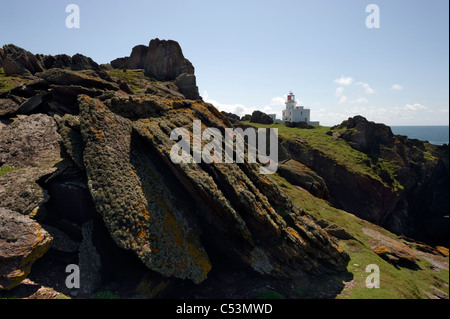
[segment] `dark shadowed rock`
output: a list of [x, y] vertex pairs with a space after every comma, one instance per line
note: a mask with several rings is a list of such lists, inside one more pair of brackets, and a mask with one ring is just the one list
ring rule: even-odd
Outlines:
[[124, 58], [119, 58], [115, 59], [110, 62], [111, 67], [115, 69], [122, 69], [126, 68], [129, 57], [122, 57]]
[[38, 223], [31, 219], [16, 212], [0, 207], [0, 289], [11, 289], [21, 283], [30, 273], [32, 264], [39, 258], [43, 256], [50, 247], [52, 238]]
[[30, 113], [39, 107], [44, 101], [44, 99], [49, 95], [45, 93], [41, 93], [43, 94], [39, 94], [35, 95], [29, 99], [21, 105], [18, 111], [19, 114], [28, 114]]
[[183, 94], [187, 99], [196, 100], [200, 99], [200, 97], [196, 83], [196, 79], [195, 75], [183, 73], [176, 78], [175, 83], [177, 86], [179, 90], [179, 92]]
[[123, 91], [128, 94], [133, 94], [133, 92], [127, 83], [128, 82], [121, 82], [119, 85], [119, 89]]
[[228, 120], [232, 123], [238, 123], [240, 121], [240, 117], [237, 115], [229, 112], [223, 111], [220, 112], [224, 115], [224, 116], [228, 118]]
[[16, 46], [12, 44], [7, 45], [3, 46], [3, 51], [2, 66], [6, 75], [31, 75], [44, 70], [42, 63], [30, 52]]
[[148, 52], [148, 47], [144, 45], [137, 45], [139, 46], [135, 46], [132, 50], [132, 52], [129, 58], [126, 62], [126, 68], [131, 69], [144, 69]]
[[166, 81], [167, 80], [175, 80], [180, 75], [184, 73], [190, 74], [194, 74], [194, 68], [190, 61], [184, 58], [180, 45], [176, 41], [155, 39], [150, 41], [145, 64], [145, 74], [158, 80]]
[[260, 111], [254, 111], [251, 116], [250, 121], [250, 122], [264, 124], [271, 124], [273, 123], [273, 119], [271, 117], [264, 113]]
[[83, 240], [82, 241], [79, 248], [79, 254], [80, 280], [83, 284], [80, 286], [82, 293], [92, 293], [99, 288], [102, 277], [102, 260], [100, 254], [94, 244], [94, 221], [91, 220], [83, 224], [82, 229]]

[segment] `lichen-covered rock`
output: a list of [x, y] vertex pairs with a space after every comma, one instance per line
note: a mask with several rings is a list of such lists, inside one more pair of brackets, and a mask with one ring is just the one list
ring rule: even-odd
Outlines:
[[405, 244], [398, 240], [393, 239], [386, 236], [372, 229], [363, 228], [363, 233], [371, 237], [369, 241], [371, 244], [371, 250], [382, 258], [391, 263], [397, 266], [409, 267], [413, 269], [418, 267], [416, 263], [417, 257], [411, 248]]
[[60, 146], [61, 139], [57, 131], [57, 127], [55, 121], [49, 116], [42, 114], [36, 114], [28, 116], [20, 115], [16, 120], [2, 129], [0, 136], [0, 163], [16, 169], [7, 174], [0, 176], [0, 207], [5, 207], [26, 215], [36, 212], [49, 199], [47, 191], [41, 187], [38, 183], [42, 178], [55, 172], [56, 170], [55, 164], [61, 161]]
[[30, 273], [32, 264], [39, 258], [43, 256], [50, 247], [52, 238], [38, 223], [31, 219], [16, 212], [0, 207], [0, 290], [3, 289], [9, 290], [21, 283]]
[[206, 165], [191, 163], [173, 164], [170, 159], [170, 150], [174, 143], [169, 137], [172, 129], [182, 127], [192, 132], [192, 119], [201, 119], [205, 127], [216, 127], [223, 130], [227, 121], [210, 103], [193, 103], [190, 108], [179, 109], [173, 108], [158, 117], [138, 120], [132, 124], [134, 128], [150, 146], [156, 149], [163, 162], [177, 178], [196, 202], [201, 210], [201, 219], [206, 220], [210, 228], [204, 230], [205, 234], [218, 250], [242, 262], [258, 273], [282, 277], [294, 276], [300, 272], [305, 271], [320, 273], [333, 269], [342, 269], [348, 260], [348, 256], [330, 241], [327, 234], [310, 220], [284, 196], [278, 187], [267, 178], [257, 173], [257, 167], [249, 164], [226, 164], [214, 163]]
[[279, 165], [278, 169], [278, 173], [292, 184], [297, 185], [305, 189], [315, 196], [320, 198], [329, 199], [329, 193], [325, 181], [316, 173], [304, 165], [296, 161], [291, 159], [284, 162]]
[[61, 136], [65, 151], [67, 152], [70, 157], [81, 170], [84, 170], [83, 155], [84, 148], [84, 144], [82, 136], [80, 130], [80, 121], [78, 116], [73, 115], [69, 114], [65, 114], [62, 118], [56, 114], [54, 118], [58, 125], [58, 132]]
[[167, 276], [192, 279], [195, 283], [204, 280], [211, 267], [208, 257], [200, 243], [195, 229], [183, 215], [183, 206], [177, 203], [165, 185], [164, 179], [153, 166], [144, 154], [139, 154], [139, 150], [132, 147], [132, 124], [130, 120], [121, 117], [111, 112], [98, 100], [80, 96], [80, 128], [85, 143], [84, 162], [89, 182], [89, 187], [98, 212], [102, 215], [106, 225], [115, 241], [120, 247], [134, 251], [149, 268]]

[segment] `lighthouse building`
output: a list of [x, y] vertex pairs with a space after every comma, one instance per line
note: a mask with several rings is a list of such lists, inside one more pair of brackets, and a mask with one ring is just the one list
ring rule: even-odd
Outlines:
[[305, 122], [311, 125], [319, 125], [319, 121], [310, 121], [310, 109], [307, 109], [302, 106], [297, 106], [297, 101], [295, 100], [295, 96], [291, 91], [287, 96], [286, 105], [286, 109], [282, 111], [282, 121], [299, 122]]

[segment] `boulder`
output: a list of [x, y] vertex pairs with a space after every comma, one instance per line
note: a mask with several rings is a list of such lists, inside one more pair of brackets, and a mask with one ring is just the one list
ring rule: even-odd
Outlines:
[[20, 284], [29, 274], [33, 263], [38, 259], [43, 256], [50, 247], [52, 238], [38, 223], [31, 219], [16, 212], [0, 207], [0, 290], [3, 289], [9, 290]]
[[189, 74], [194, 74], [194, 68], [190, 61], [184, 58], [180, 45], [176, 41], [170, 40], [159, 40], [158, 38], [150, 41], [145, 63], [145, 74], [158, 80], [165, 81], [173, 81], [180, 75], [184, 73]]
[[297, 185], [303, 188], [308, 191], [313, 195], [317, 197], [329, 200], [329, 192], [326, 184], [324, 180], [315, 172], [304, 165], [296, 161], [291, 159], [284, 162], [279, 165], [278, 169], [278, 173], [293, 185]]
[[273, 123], [273, 119], [271, 117], [264, 113], [260, 111], [254, 111], [251, 116], [250, 121], [250, 122], [264, 124], [271, 124]]

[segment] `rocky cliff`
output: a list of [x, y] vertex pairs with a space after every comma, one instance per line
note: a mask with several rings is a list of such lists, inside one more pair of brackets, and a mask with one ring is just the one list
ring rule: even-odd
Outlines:
[[[388, 126], [371, 122], [360, 116], [355, 116], [332, 128], [328, 131], [315, 134], [320, 140], [320, 146], [314, 145], [311, 140], [299, 138], [281, 138], [280, 159], [292, 158], [302, 163], [317, 173], [325, 182], [330, 195], [330, 201], [337, 207], [343, 209], [371, 222], [384, 227], [397, 234], [404, 235], [436, 245], [449, 245], [449, 196], [448, 145], [439, 146], [393, 134]], [[349, 155], [349, 145], [354, 151]], [[288, 173], [286, 175], [292, 178], [294, 174]]]
[[[215, 107], [186, 92], [180, 78], [193, 76], [193, 67], [182, 55], [177, 42], [156, 40], [147, 47], [140, 46], [134, 49], [124, 68], [119, 72], [101, 70], [90, 58], [79, 64], [77, 57], [42, 57], [10, 45], [3, 48], [0, 53], [5, 73], [20, 84], [0, 92], [0, 215], [9, 220], [15, 218], [35, 229], [30, 231], [29, 249], [36, 251], [20, 271], [27, 275], [31, 263], [45, 252], [51, 240], [44, 228], [53, 238], [51, 249], [53, 256], [79, 265], [85, 285], [82, 291], [89, 293], [95, 291], [114, 265], [125, 261], [116, 258], [131, 252], [159, 283], [156, 287], [167, 286], [167, 278], [197, 283], [206, 281], [211, 272], [225, 265], [258, 276], [289, 281], [295, 278], [345, 271], [349, 257], [327, 234], [270, 179], [260, 174], [256, 164], [186, 164], [174, 164], [170, 159], [170, 151], [175, 142], [169, 138], [171, 131], [179, 126], [192, 133], [193, 120], [201, 120], [204, 127], [214, 127], [223, 132], [231, 124]], [[9, 262], [5, 255], [12, 245], [13, 234], [5, 235], [1, 227], [0, 269]], [[23, 279], [6, 282], [3, 270], [0, 276], [2, 288], [11, 289]], [[131, 69], [143, 67], [148, 76]], [[35, 240], [36, 232], [41, 232], [41, 241]]]

